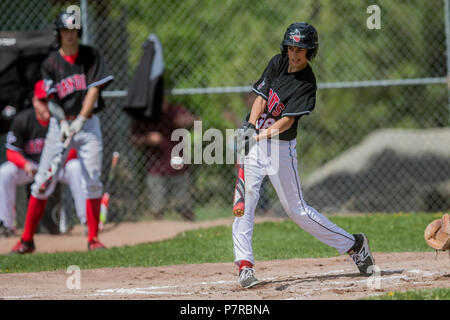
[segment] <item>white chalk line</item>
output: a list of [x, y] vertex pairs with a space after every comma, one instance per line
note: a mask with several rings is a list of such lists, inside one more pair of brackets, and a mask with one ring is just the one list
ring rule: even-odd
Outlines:
[[[27, 300], [32, 299], [40, 299], [48, 297], [48, 298], [55, 299], [55, 296], [51, 295], [42, 295], [34, 294], [36, 295], [31, 295], [11, 296], [0, 296], [0, 299], [11, 300], [16, 300], [23, 299]], [[64, 295], [59, 294], [58, 293], [57, 298], [61, 299], [64, 298], [73, 298], [86, 297], [90, 297], [107, 296], [107, 294], [101, 294], [95, 293], [93, 294], [84, 294]]]
[[[58, 294], [58, 298], [68, 298], [91, 297], [105, 296], [126, 295], [173, 295], [178, 296], [189, 295], [193, 295], [193, 292], [183, 292], [182, 288], [186, 286], [225, 285], [238, 285], [237, 280], [232, 281], [226, 280], [220, 280], [209, 282], [200, 282], [182, 285], [176, 285], [154, 286], [139, 288], [117, 288], [97, 290], [94, 293], [82, 294], [62, 295]], [[295, 288], [296, 292], [303, 291], [301, 295], [297, 295], [287, 298], [288, 300], [293, 299], [303, 298], [316, 292], [324, 289], [328, 290], [332, 289], [337, 290], [348, 290], [349, 286], [353, 286], [357, 284], [367, 283], [369, 279], [376, 277], [380, 282], [390, 282], [398, 280], [414, 280], [417, 276], [424, 277], [430, 277], [441, 274], [438, 272], [431, 272], [415, 269], [410, 270], [383, 270], [382, 272], [390, 273], [397, 272], [404, 272], [412, 274], [412, 275], [373, 276], [362, 280], [334, 281], [329, 281], [319, 282], [319, 288], [312, 289], [307, 287], [312, 284], [299, 283]], [[308, 278], [316, 276], [338, 275], [349, 271], [341, 270], [333, 270], [327, 272], [306, 274], [290, 276], [289, 278]], [[36, 295], [8, 296], [0, 296], [0, 299], [31, 299], [47, 297], [42, 295]], [[280, 279], [280, 277], [259, 278], [260, 281], [271, 281]], [[204, 291], [200, 294], [207, 295], [212, 292]], [[176, 291], [162, 290], [164, 289], [176, 289]], [[337, 287], [329, 287], [333, 285]], [[317, 286], [317, 281], [314, 285]], [[289, 279], [284, 280], [289, 281]], [[289, 287], [294, 288], [294, 286]]]

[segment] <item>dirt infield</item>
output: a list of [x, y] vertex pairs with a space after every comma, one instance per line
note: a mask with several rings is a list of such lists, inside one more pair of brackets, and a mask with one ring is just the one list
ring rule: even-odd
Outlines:
[[[328, 258], [279, 260], [258, 262], [255, 266], [256, 276], [263, 282], [253, 288], [245, 290], [238, 287], [236, 269], [232, 263], [212, 263], [196, 265], [178, 265], [143, 268], [106, 268], [80, 271], [80, 289], [69, 289], [67, 284], [71, 275], [63, 271], [0, 275], [0, 299], [66, 299], [70, 300], [125, 299], [143, 299], [236, 300], [330, 299], [355, 299], [397, 291], [443, 287], [450, 287], [450, 256], [446, 253], [442, 253], [435, 257], [435, 252], [429, 252], [397, 253], [373, 253], [379, 270], [376, 275], [369, 278], [359, 276], [355, 266], [346, 256]], [[231, 225], [231, 219], [194, 223], [158, 221], [135, 224], [125, 224], [102, 233], [102, 239], [111, 246], [154, 241], [169, 238], [184, 230], [219, 225]], [[85, 238], [82, 229], [75, 229], [71, 235], [57, 236], [37, 235], [35, 240], [39, 252], [52, 252], [74, 250], [86, 250]], [[0, 253], [5, 254], [17, 239], [0, 240]], [[140, 232], [136, 232], [136, 228], [143, 228]]]

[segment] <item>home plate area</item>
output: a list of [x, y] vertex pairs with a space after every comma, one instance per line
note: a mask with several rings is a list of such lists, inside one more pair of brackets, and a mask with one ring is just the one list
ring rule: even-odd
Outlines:
[[80, 269], [79, 286], [74, 286], [73, 275], [65, 270], [29, 273], [0, 274], [0, 299], [25, 299], [128, 300], [289, 300], [330, 300], [357, 299], [402, 291], [441, 288], [450, 288], [450, 257], [446, 254], [437, 255], [433, 252], [374, 253], [374, 257], [376, 262], [375, 275], [368, 277], [360, 276], [356, 267], [347, 256], [339, 256], [328, 258], [318, 258], [260, 261], [255, 264], [255, 274], [261, 283], [249, 289], [243, 289], [238, 284], [237, 269], [233, 262], [219, 263], [186, 264], [152, 267], [122, 268]]
[[[327, 299], [331, 299], [334, 294], [338, 299], [347, 294], [352, 293], [364, 292], [364, 296], [371, 292], [373, 296], [388, 292], [401, 290], [407, 285], [425, 285], [445, 275], [441, 272], [430, 272], [422, 270], [412, 269], [410, 270], [380, 270], [372, 277], [356, 278], [354, 272], [350, 273], [343, 270], [337, 270], [328, 272], [297, 275], [285, 278], [279, 277], [260, 278], [261, 283], [250, 290], [258, 292], [261, 290], [276, 291], [276, 296], [282, 293], [282, 299], [292, 300], [297, 299], [320, 299], [323, 295], [328, 295]], [[203, 282], [183, 284], [176, 286], [154, 286], [138, 288], [120, 288], [97, 290], [96, 293], [100, 296], [121, 296], [128, 295], [132, 296], [141, 295], [166, 297], [190, 298], [199, 299], [199, 294], [205, 298], [216, 294], [218, 290], [223, 290], [223, 295], [230, 291], [236, 291], [237, 281], [220, 280], [213, 282]], [[260, 298], [272, 299], [270, 292], [265, 292], [266, 296]], [[192, 287], [198, 287], [193, 292]]]

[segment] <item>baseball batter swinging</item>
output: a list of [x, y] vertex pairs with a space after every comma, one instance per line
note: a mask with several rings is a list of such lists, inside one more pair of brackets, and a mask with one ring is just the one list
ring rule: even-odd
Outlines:
[[[318, 53], [318, 35], [316, 29], [306, 22], [292, 23], [287, 29], [281, 44], [281, 54], [275, 55], [270, 61], [259, 80], [253, 86], [253, 90], [258, 96], [254, 102], [247, 122], [242, 128], [248, 138], [245, 143], [241, 143], [241, 149], [246, 147], [244, 160], [245, 170], [245, 204], [244, 215], [235, 219], [232, 227], [235, 261], [239, 269], [239, 284], [246, 289], [260, 282], [255, 278], [253, 266], [255, 262], [253, 254], [252, 242], [254, 215], [259, 196], [259, 191], [263, 178], [268, 175], [284, 209], [290, 218], [303, 229], [324, 243], [335, 248], [341, 254], [348, 253], [356, 264], [361, 275], [370, 276], [373, 272], [374, 259], [371, 254], [367, 237], [363, 234], [351, 234], [336, 225], [306, 203], [303, 197], [297, 167], [296, 141], [298, 121], [304, 115], [308, 115], [315, 108], [316, 94], [316, 79], [309, 63]], [[278, 150], [278, 160], [273, 162], [273, 154], [269, 156], [270, 150]]]
[[24, 231], [20, 240], [13, 248], [11, 253], [32, 253], [35, 249], [33, 238], [36, 227], [43, 214], [48, 196], [53, 192], [55, 181], [41, 194], [38, 187], [42, 184], [52, 159], [64, 148], [63, 141], [73, 135], [71, 146], [77, 150], [82, 169], [81, 182], [86, 197], [86, 218], [88, 226], [88, 249], [93, 250], [106, 248], [98, 239], [98, 227], [103, 186], [101, 180], [103, 146], [99, 119], [94, 113], [103, 102], [100, 93], [101, 89], [113, 80], [113, 76], [107, 71], [105, 63], [97, 51], [91, 47], [79, 44], [79, 40], [82, 30], [74, 27], [74, 16], [63, 11], [57, 18], [55, 25], [55, 34], [60, 45], [59, 49], [51, 53], [42, 63], [41, 71], [49, 101], [49, 108], [52, 115], [38, 171], [32, 186], [32, 194], [29, 201]]

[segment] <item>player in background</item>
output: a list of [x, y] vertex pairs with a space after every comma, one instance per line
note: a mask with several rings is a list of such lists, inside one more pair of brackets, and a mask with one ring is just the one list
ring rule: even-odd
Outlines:
[[101, 180], [103, 145], [99, 118], [95, 114], [104, 104], [100, 93], [103, 88], [113, 80], [113, 76], [108, 72], [102, 57], [94, 48], [79, 44], [82, 30], [76, 26], [76, 16], [64, 12], [58, 15], [55, 25], [55, 34], [59, 43], [59, 49], [52, 52], [42, 63], [41, 70], [49, 103], [49, 108], [51, 115], [49, 128], [38, 171], [31, 189], [32, 194], [28, 206], [25, 228], [20, 240], [12, 249], [12, 253], [30, 253], [34, 251], [33, 236], [37, 225], [43, 214], [48, 196], [54, 190], [54, 180], [43, 194], [39, 193], [39, 187], [43, 181], [52, 159], [63, 149], [63, 143], [70, 135], [74, 134], [70, 147], [76, 148], [81, 165], [81, 184], [86, 200], [86, 217], [88, 228], [88, 251], [106, 248], [98, 239], [100, 207], [103, 188]]
[[[314, 27], [307, 23], [292, 23], [287, 29], [281, 44], [281, 54], [275, 55], [268, 64], [261, 77], [253, 86], [253, 90], [258, 96], [254, 101], [248, 121], [243, 127], [245, 134], [249, 138], [242, 143], [240, 149], [245, 151], [244, 163], [245, 167], [245, 209], [243, 217], [236, 217], [232, 228], [235, 262], [239, 269], [239, 284], [246, 289], [253, 286], [259, 282], [255, 277], [253, 266], [255, 262], [253, 254], [252, 243], [254, 212], [258, 201], [260, 185], [264, 177], [268, 175], [284, 209], [292, 220], [303, 229], [325, 244], [333, 247], [341, 254], [348, 253], [357, 265], [361, 275], [370, 276], [373, 272], [374, 259], [371, 254], [367, 237], [363, 234], [351, 234], [336, 225], [305, 202], [302, 194], [297, 165], [296, 139], [298, 122], [301, 117], [310, 113], [315, 108], [316, 92], [316, 80], [309, 62], [316, 56], [318, 49], [318, 35]], [[277, 155], [268, 155], [271, 150], [279, 150]], [[278, 156], [277, 162], [273, 156]]]
[[[6, 152], [7, 161], [0, 166], [0, 236], [6, 237], [14, 235], [14, 230], [15, 212], [14, 208], [16, 201], [16, 187], [20, 185], [24, 185], [32, 182], [37, 170], [49, 124], [50, 114], [48, 108], [48, 104], [43, 80], [39, 80], [34, 87], [34, 92], [32, 100], [33, 108], [27, 108], [18, 114], [14, 119], [7, 135]], [[72, 150], [68, 156], [66, 165], [60, 172], [57, 180], [61, 182], [69, 184], [75, 204], [78, 217], [83, 224], [85, 220], [85, 201], [84, 194], [81, 188], [81, 166], [76, 156], [75, 150]]]

